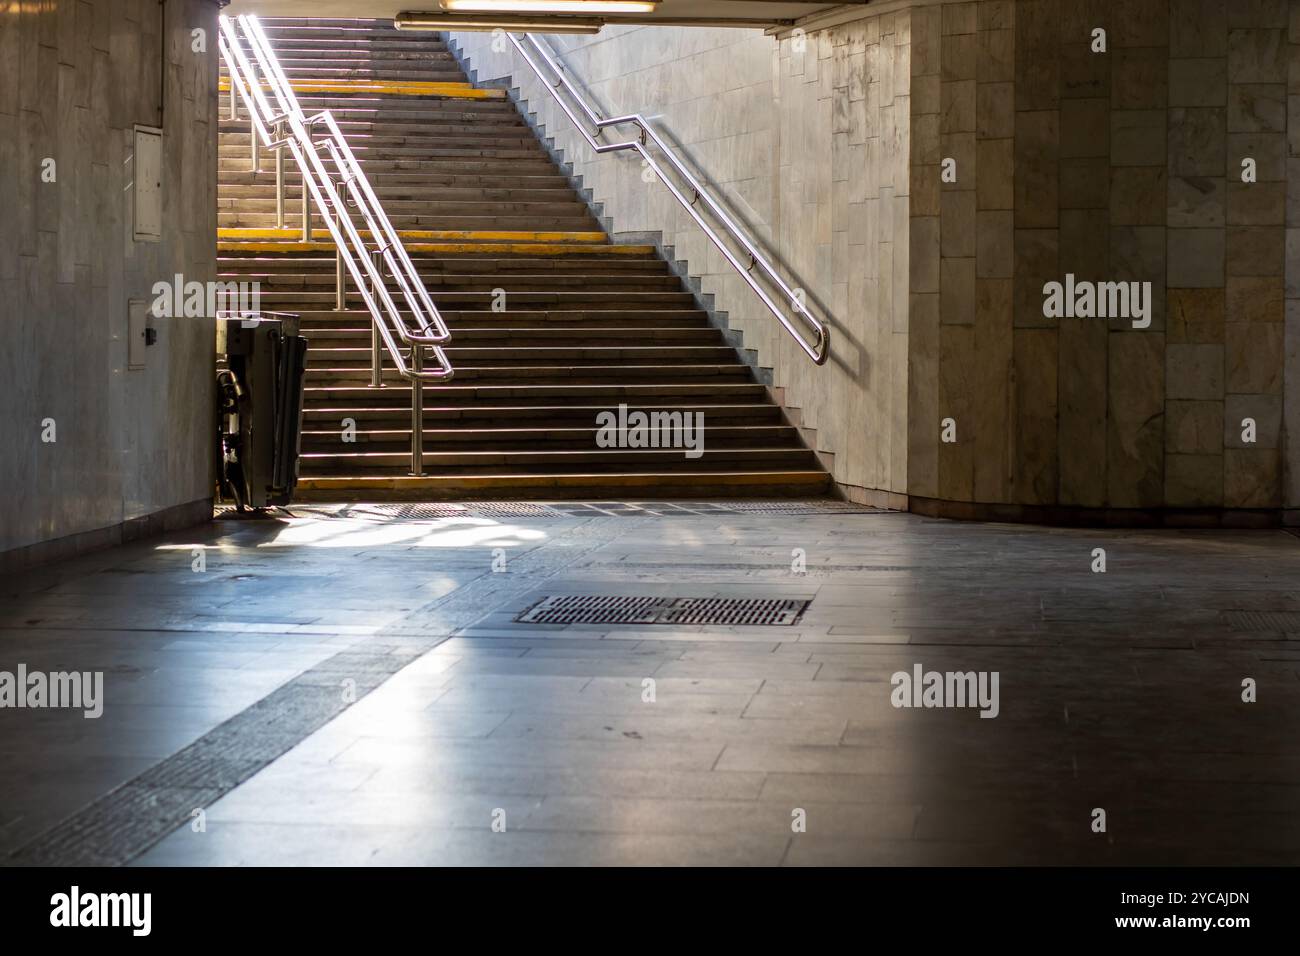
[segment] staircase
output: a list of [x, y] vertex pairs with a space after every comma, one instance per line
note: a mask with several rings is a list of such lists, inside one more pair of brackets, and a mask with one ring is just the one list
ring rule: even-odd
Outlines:
[[[309, 347], [299, 497], [305, 500], [423, 500], [514, 497], [557, 498], [817, 495], [829, 492], [829, 477], [758, 381], [652, 246], [613, 244], [502, 90], [472, 86], [440, 35], [397, 31], [387, 20], [261, 20], [306, 113], [332, 110], [452, 333], [453, 382], [424, 388], [424, 476], [410, 476], [410, 385], [388, 368], [382, 388], [370, 388], [370, 316], [353, 288], [342, 311], [336, 308], [334, 252], [321, 218], [313, 216], [314, 242], [300, 242], [300, 177], [286, 154], [285, 229], [276, 229], [273, 155], [263, 151], [260, 172], [253, 173], [247, 119], [222, 120], [219, 151], [219, 271], [224, 281], [260, 281], [263, 309], [299, 313]], [[625, 403], [630, 410], [703, 412], [704, 452], [692, 459], [680, 448], [602, 448], [597, 445], [597, 415]]]

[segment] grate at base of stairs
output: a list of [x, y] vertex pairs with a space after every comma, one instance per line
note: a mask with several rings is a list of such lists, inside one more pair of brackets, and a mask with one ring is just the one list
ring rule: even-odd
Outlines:
[[468, 505], [445, 503], [395, 504], [372, 504], [349, 509], [348, 516], [369, 516], [410, 520], [428, 520], [465, 516], [512, 518], [537, 517], [564, 517], [563, 513], [546, 505], [524, 502], [487, 502]]
[[[276, 509], [250, 516], [269, 517], [331, 518], [378, 521], [405, 520], [436, 520], [450, 518], [560, 518], [621, 516], [625, 517], [646, 516], [656, 517], [740, 515], [763, 516], [841, 514], [886, 514], [881, 509], [835, 500], [743, 501], [575, 502], [472, 501], [461, 503], [441, 502], [398, 504], [371, 503], [342, 505], [294, 504], [291, 509]], [[217, 518], [236, 518], [232, 506], [218, 505], [214, 511]]]
[[789, 599], [666, 597], [611, 595], [549, 595], [535, 603], [515, 617], [515, 623], [562, 625], [575, 624], [646, 624], [791, 626], [797, 622], [810, 604], [809, 600]]

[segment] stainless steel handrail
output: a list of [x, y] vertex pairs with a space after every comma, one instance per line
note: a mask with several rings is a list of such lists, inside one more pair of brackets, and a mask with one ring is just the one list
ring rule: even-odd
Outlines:
[[[632, 149], [637, 151], [645, 162], [809, 357], [818, 365], [825, 364], [829, 354], [829, 329], [826, 323], [810, 313], [804, 297], [790, 287], [755, 244], [700, 183], [655, 131], [647, 119], [639, 113], [603, 119], [573, 83], [540, 40], [533, 35], [508, 33], [513, 45], [595, 152], [603, 153]], [[815, 334], [812, 342], [798, 330], [769, 292], [752, 274], [756, 267], [789, 300], [793, 313]], [[641, 130], [637, 139], [615, 143], [600, 143], [597, 138], [606, 128], [630, 124]], [[748, 264], [717, 234], [696, 206], [702, 202], [748, 259]], [[647, 148], [647, 139], [656, 146], [692, 194], [689, 200], [681, 187], [666, 176], [662, 167]], [[590, 125], [584, 124], [560, 94], [564, 90], [581, 110]], [[548, 78], [529, 51], [530, 47], [543, 62], [553, 79]]]
[[[237, 118], [236, 89], [249, 114], [253, 171], [258, 172], [258, 142], [277, 153], [277, 222], [283, 224], [283, 148], [288, 148], [299, 168], [302, 181], [303, 241], [311, 238], [309, 197], [323, 218], [337, 253], [336, 306], [345, 305], [345, 269], [372, 316], [372, 387], [381, 387], [381, 342], [401, 376], [412, 382], [411, 474], [423, 475], [423, 382], [451, 380], [455, 371], [441, 346], [450, 340], [450, 333], [348, 143], [328, 109], [309, 117], [303, 111], [255, 15], [242, 15], [236, 18], [221, 17], [220, 49], [230, 77], [232, 117]], [[410, 324], [387, 288], [386, 277], [393, 278], [411, 317]], [[375, 247], [368, 247], [347, 208], [355, 207]], [[424, 368], [424, 349], [432, 351], [437, 367]], [[264, 83], [279, 109], [273, 109], [263, 90]], [[324, 127], [325, 138], [316, 139], [316, 128]], [[403, 355], [401, 343], [409, 347], [409, 358]], [[321, 155], [327, 154], [334, 172]]]

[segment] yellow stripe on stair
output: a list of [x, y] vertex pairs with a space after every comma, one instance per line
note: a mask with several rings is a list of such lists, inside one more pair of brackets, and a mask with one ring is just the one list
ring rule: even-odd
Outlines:
[[[617, 255], [652, 255], [655, 251], [652, 245], [621, 245], [586, 243], [547, 243], [513, 242], [480, 243], [466, 242], [449, 242], [445, 243], [404, 243], [404, 248], [410, 253], [458, 254], [485, 253], [562, 256], [599, 253]], [[334, 253], [333, 242], [295, 242], [291, 245], [281, 242], [256, 242], [218, 241], [218, 252], [266, 253], [307, 252]]]
[[[431, 240], [485, 242], [497, 241], [536, 242], [602, 243], [609, 240], [603, 232], [516, 231], [434, 230], [398, 230], [398, 235], [405, 245], [406, 240]], [[217, 230], [219, 240], [241, 240], [275, 239], [296, 242], [302, 234], [299, 228], [224, 227]], [[314, 229], [324, 235], [329, 235], [322, 225]], [[369, 236], [369, 232], [363, 229], [360, 235]]]
[[[340, 80], [290, 80], [291, 89], [296, 93], [369, 93], [385, 95], [437, 96], [467, 99], [505, 99], [505, 91], [500, 89], [480, 89], [468, 83], [433, 81]], [[229, 79], [222, 76], [219, 87], [221, 92], [229, 92]], [[263, 83], [263, 90], [270, 90], [269, 84]]]

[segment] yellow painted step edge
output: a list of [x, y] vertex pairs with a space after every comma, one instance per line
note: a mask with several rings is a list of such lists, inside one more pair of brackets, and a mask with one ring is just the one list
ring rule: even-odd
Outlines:
[[729, 485], [775, 485], [816, 481], [827, 476], [822, 473], [804, 469], [745, 472], [681, 472], [599, 473], [467, 475], [440, 475], [419, 477], [388, 475], [323, 476], [300, 478], [296, 487], [302, 491], [323, 490], [428, 488], [433, 489], [455, 485], [466, 487], [491, 487], [504, 484], [536, 487], [586, 485], [651, 486], [658, 484], [701, 484], [725, 479]]
[[[427, 81], [346, 80], [326, 81], [291, 81], [290, 86], [295, 93], [375, 93], [387, 95], [428, 95], [467, 99], [505, 99], [505, 91], [497, 89], [480, 89], [466, 83]], [[229, 92], [229, 80], [224, 76], [220, 82], [220, 92]], [[270, 90], [269, 85], [263, 83], [263, 89]]]
[[[404, 243], [408, 240], [508, 241], [593, 243], [607, 242], [608, 238], [603, 232], [595, 232], [463, 230], [398, 230], [398, 236]], [[218, 240], [240, 240], [275, 239], [297, 241], [301, 234], [301, 229], [295, 228], [218, 227]], [[324, 226], [319, 226], [316, 230], [327, 236]], [[361, 235], [366, 236], [370, 235], [368, 231], [362, 229]]]
[[[549, 255], [577, 255], [597, 253], [620, 255], [651, 255], [655, 251], [653, 245], [620, 245], [585, 243], [520, 243], [498, 242], [494, 243], [403, 243], [408, 253], [431, 253], [454, 254], [477, 253], [503, 253]], [[300, 251], [334, 253], [333, 242], [313, 242], [303, 243], [218, 241], [218, 252], [243, 252], [276, 253]]]

